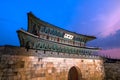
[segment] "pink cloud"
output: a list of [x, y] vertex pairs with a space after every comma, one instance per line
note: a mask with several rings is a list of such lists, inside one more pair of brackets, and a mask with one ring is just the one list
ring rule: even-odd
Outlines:
[[116, 59], [120, 59], [120, 48], [113, 48], [115, 49], [102, 50], [99, 52], [99, 55], [106, 57], [115, 58]]
[[107, 37], [107, 36], [115, 34], [119, 29], [120, 31], [120, 7], [117, 8], [117, 9], [110, 11], [112, 12], [106, 13], [106, 16], [105, 14], [103, 15], [96, 16], [98, 17], [94, 20], [98, 20], [97, 19], [102, 23], [99, 25], [99, 29], [98, 32], [100, 32], [99, 36], [103, 37]]

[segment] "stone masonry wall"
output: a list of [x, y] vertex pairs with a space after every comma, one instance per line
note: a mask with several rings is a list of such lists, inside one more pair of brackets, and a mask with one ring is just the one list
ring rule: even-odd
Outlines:
[[77, 58], [73, 58], [69, 56], [76, 56], [74, 55], [66, 55], [69, 57], [63, 57], [67, 54], [53, 52], [52, 55], [50, 51], [46, 51], [46, 53], [43, 52], [45, 51], [40, 51], [32, 50], [26, 51], [26, 49], [17, 47], [13, 47], [15, 48], [5, 48], [4, 52], [1, 54], [0, 59], [0, 80], [68, 80], [68, 75], [70, 68], [74, 66], [79, 68], [80, 69], [79, 73], [82, 75], [81, 78], [83, 80], [103, 80], [104, 76], [104, 71], [103, 62], [101, 59], [97, 59]]
[[120, 80], [120, 62], [115, 62], [117, 63], [107, 63], [103, 64], [105, 65], [105, 68], [106, 80]]

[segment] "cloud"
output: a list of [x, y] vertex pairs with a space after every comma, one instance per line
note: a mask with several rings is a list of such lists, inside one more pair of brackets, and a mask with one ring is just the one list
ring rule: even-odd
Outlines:
[[105, 57], [117, 59], [120, 59], [120, 30], [116, 32], [116, 34], [109, 36], [108, 36], [104, 38], [100, 38], [96, 40], [92, 41], [88, 44], [91, 44], [88, 46], [93, 46], [102, 48], [102, 49], [99, 53], [98, 51], [98, 55]]
[[111, 58], [116, 59], [120, 59], [120, 48], [112, 48], [114, 49], [103, 50], [99, 51], [99, 54], [97, 55], [102, 55], [100, 56]]
[[98, 16], [94, 18], [93, 21], [98, 21], [98, 23], [102, 23], [99, 25], [99, 28], [98, 32], [100, 32], [99, 36], [102, 37], [106, 37], [112, 35], [114, 35], [119, 29], [120, 31], [120, 5], [117, 9], [110, 11], [112, 12], [96, 15]]
[[117, 30], [119, 31], [115, 31], [117, 32], [113, 35], [102, 38], [99, 38], [95, 40], [88, 43], [89, 46], [98, 46], [104, 48], [104, 49], [109, 48], [120, 48], [120, 30]]
[[87, 44], [90, 46], [94, 46], [97, 47], [95, 46], [100, 47], [103, 49], [97, 54], [105, 57], [115, 58], [120, 59], [120, 30], [118, 31], [113, 35], [102, 38], [100, 38], [96, 40], [92, 41], [89, 43]]

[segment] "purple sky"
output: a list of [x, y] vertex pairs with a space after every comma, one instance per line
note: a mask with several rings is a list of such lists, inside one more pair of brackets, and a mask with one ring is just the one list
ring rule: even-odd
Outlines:
[[[19, 45], [18, 36], [17, 38], [16, 30], [20, 29], [21, 27], [25, 29], [27, 29], [27, 12], [31, 11], [38, 17], [50, 23], [65, 29], [79, 33], [83, 34], [96, 36], [99, 39], [90, 42], [90, 43], [87, 44], [90, 46], [97, 46], [103, 48], [104, 51], [105, 49], [105, 53], [104, 54], [107, 54], [115, 57], [120, 58], [120, 0], [59, 0], [61, 1], [53, 0], [38, 0], [34, 1], [22, 0], [17, 1], [15, 0], [2, 0], [4, 1], [0, 1], [0, 25], [1, 23], [0, 30], [0, 45], [10, 44], [13, 45]], [[101, 54], [103, 54], [104, 53], [102, 51]], [[111, 52], [114, 51], [116, 52]], [[117, 54], [112, 54], [115, 53]]]

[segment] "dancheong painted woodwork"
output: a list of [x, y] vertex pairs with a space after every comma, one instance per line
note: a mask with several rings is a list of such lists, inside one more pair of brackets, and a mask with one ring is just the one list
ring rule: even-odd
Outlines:
[[59, 52], [71, 54], [89, 55], [93, 54], [94, 53], [99, 50], [99, 48], [87, 47], [86, 46], [86, 42], [90, 41], [91, 40], [95, 39], [97, 38], [93, 36], [89, 36], [80, 34], [66, 30], [63, 29], [48, 23], [41, 20], [35, 17], [32, 13], [28, 13], [28, 31], [26, 31], [22, 29], [17, 31], [18, 33], [19, 38], [20, 42], [20, 44], [22, 47], [26, 47], [28, 50], [29, 48], [32, 49], [48, 51]]

